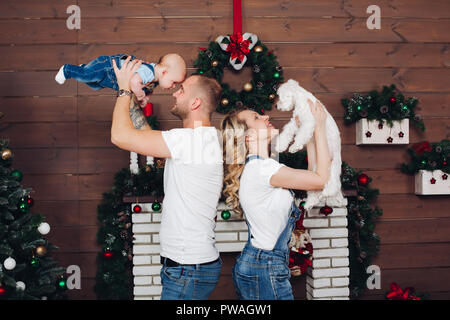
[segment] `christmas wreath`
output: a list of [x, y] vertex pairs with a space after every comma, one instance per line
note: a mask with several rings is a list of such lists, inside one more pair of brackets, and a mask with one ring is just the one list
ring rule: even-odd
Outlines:
[[348, 99], [347, 98], [340, 100], [345, 110], [344, 119], [344, 123], [348, 125], [361, 119], [365, 118], [369, 120], [378, 120], [380, 125], [382, 125], [384, 119], [391, 128], [393, 124], [393, 121], [397, 121], [408, 118], [411, 120], [414, 125], [423, 131], [425, 131], [425, 125], [420, 115], [415, 113], [414, 110], [417, 106], [418, 102], [418, 98], [412, 97], [406, 99], [402, 93], [397, 90], [395, 85], [393, 84], [389, 86], [383, 86], [381, 93], [377, 92], [376, 90], [370, 91], [366, 96], [359, 93], [354, 93], [352, 98]]
[[[219, 36], [215, 42], [211, 41], [208, 48], [201, 48], [197, 59], [194, 63], [198, 73], [206, 75], [214, 78], [221, 84], [222, 90], [222, 95], [216, 111], [223, 114], [227, 113], [236, 108], [244, 106], [263, 114], [265, 110], [270, 110], [276, 97], [276, 92], [279, 84], [283, 82], [283, 71], [272, 51], [269, 51], [267, 47], [257, 39], [256, 35], [249, 33], [237, 33], [229, 36]], [[239, 72], [245, 63], [252, 68], [253, 77], [251, 81], [244, 83], [242, 90], [238, 92], [222, 81], [225, 67], [235, 72]]]

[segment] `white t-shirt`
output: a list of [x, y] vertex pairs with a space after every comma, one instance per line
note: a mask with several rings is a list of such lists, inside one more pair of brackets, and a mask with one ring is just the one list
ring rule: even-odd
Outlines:
[[223, 184], [223, 166], [222, 153], [217, 130], [213, 127], [198, 127], [194, 129], [186, 128], [174, 129], [167, 131], [162, 131], [162, 136], [166, 143], [171, 154], [171, 158], [166, 159], [164, 174], [164, 189], [165, 195], [162, 207], [162, 217], [160, 235], [161, 256], [169, 258], [181, 264], [195, 264], [209, 262], [218, 258], [219, 254], [215, 246], [215, 218], [217, 211], [217, 206]]
[[287, 189], [271, 186], [270, 182], [270, 178], [284, 165], [271, 158], [265, 159], [253, 159], [246, 164], [242, 173], [240, 181], [239, 197], [241, 206], [245, 214], [245, 217], [250, 227], [252, 238], [251, 243], [254, 247], [267, 250], [272, 250], [285, 227], [287, 223], [290, 209], [293, 199], [291, 192]]

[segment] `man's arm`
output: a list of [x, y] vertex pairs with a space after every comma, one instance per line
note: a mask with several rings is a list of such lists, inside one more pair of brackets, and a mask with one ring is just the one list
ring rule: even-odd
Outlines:
[[136, 129], [145, 130], [152, 130], [146, 119], [145, 115], [144, 115], [142, 110], [138, 105], [136, 98], [133, 98], [130, 104], [130, 117], [133, 123], [133, 124]]
[[[143, 155], [164, 158], [168, 158], [172, 156], [162, 136], [161, 131], [153, 130], [142, 130], [142, 126], [144, 126], [142, 117], [136, 116], [134, 119], [137, 126], [140, 126], [140, 129], [136, 129], [131, 117], [130, 116], [131, 110], [130, 106], [131, 102], [131, 98], [127, 95], [118, 97], [114, 109], [111, 130], [111, 142], [122, 149], [135, 152]], [[121, 69], [118, 69], [113, 59], [113, 66], [118, 80], [119, 88], [129, 90], [129, 81], [138, 65], [133, 61], [128, 64], [130, 56], [124, 63]]]

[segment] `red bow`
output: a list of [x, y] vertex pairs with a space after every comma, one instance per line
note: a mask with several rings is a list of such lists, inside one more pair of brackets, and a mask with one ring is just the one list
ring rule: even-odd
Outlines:
[[243, 38], [242, 33], [238, 33], [230, 35], [230, 42], [227, 47], [225, 51], [230, 52], [231, 56], [231, 60], [237, 58], [241, 61], [243, 61], [244, 56], [248, 56], [247, 55], [250, 51], [249, 46], [251, 42], [250, 40], [243, 40]]
[[390, 300], [421, 300], [420, 298], [412, 295], [413, 292], [414, 294], [415, 289], [411, 287], [405, 288], [404, 292], [395, 282], [394, 282], [390, 284], [390, 286], [391, 290], [386, 294], [386, 297]]
[[415, 152], [415, 153], [419, 155], [423, 155], [426, 152], [430, 152], [432, 151], [432, 147], [428, 141], [424, 141], [424, 142], [417, 143], [412, 146], [412, 148]]
[[152, 115], [153, 113], [153, 104], [149, 102], [150, 103], [147, 103], [143, 110], [145, 116], [148, 117]]

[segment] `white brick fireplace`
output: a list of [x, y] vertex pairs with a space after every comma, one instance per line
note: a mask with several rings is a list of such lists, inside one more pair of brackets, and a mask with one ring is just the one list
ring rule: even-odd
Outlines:
[[[320, 207], [314, 207], [304, 219], [304, 225], [308, 230], [311, 236], [313, 244], [313, 258], [312, 267], [308, 269], [307, 276], [306, 292], [308, 300], [327, 299], [349, 299], [349, 274], [347, 214], [347, 207], [333, 208], [333, 212], [327, 218], [319, 213]], [[132, 213], [132, 229], [134, 237], [133, 252], [134, 299], [139, 300], [159, 299], [161, 294], [160, 261], [159, 231], [161, 218], [161, 213], [152, 211], [152, 202], [138, 204], [142, 207], [141, 213]], [[216, 246], [220, 252], [238, 252], [242, 250], [247, 240], [247, 224], [231, 211], [231, 217], [227, 220], [221, 219], [221, 211], [229, 209], [221, 202], [218, 207], [216, 230]], [[131, 203], [131, 209], [137, 204]]]

